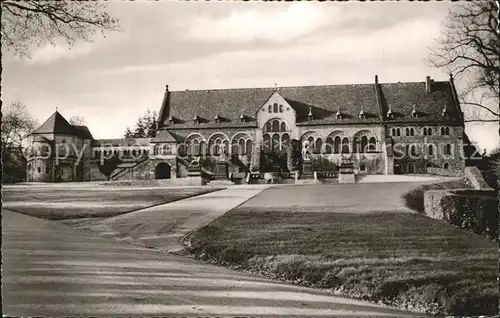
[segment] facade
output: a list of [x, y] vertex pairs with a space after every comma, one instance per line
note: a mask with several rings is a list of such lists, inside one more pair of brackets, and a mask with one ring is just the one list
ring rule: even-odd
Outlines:
[[[57, 163], [54, 157], [41, 158], [41, 151], [35, 152], [28, 159], [28, 181], [66, 181], [179, 178], [188, 176], [190, 166], [200, 158], [219, 157], [223, 152], [237, 157], [242, 164], [260, 169], [259, 158], [251, 158], [260, 153], [269, 154], [283, 152], [289, 141], [295, 139], [306, 145], [317, 170], [334, 170], [339, 167], [342, 158], [350, 158], [356, 174], [424, 174], [430, 169], [457, 172], [464, 170], [463, 158], [464, 120], [453, 81], [435, 81], [428, 77], [422, 82], [379, 83], [376, 75], [373, 84], [309, 86], [294, 87], [169, 91], [167, 84], [159, 115], [156, 137], [148, 139], [128, 139], [94, 140], [86, 127], [72, 126], [57, 112], [31, 135], [31, 142], [35, 149], [46, 143], [54, 147], [68, 141], [87, 146], [79, 162], [69, 157]], [[105, 163], [116, 156], [121, 160], [106, 176]], [[68, 152], [73, 156], [77, 150]]]

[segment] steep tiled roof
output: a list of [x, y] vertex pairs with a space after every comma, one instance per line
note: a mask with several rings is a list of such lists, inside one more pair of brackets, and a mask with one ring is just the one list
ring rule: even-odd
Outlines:
[[[461, 111], [458, 105], [454, 101], [450, 82], [433, 82], [431, 92], [427, 94], [425, 82], [412, 82], [408, 83], [402, 83], [380, 84], [382, 106], [385, 116], [390, 106], [394, 115], [393, 121], [409, 122], [416, 121], [433, 121], [460, 120]], [[419, 118], [412, 117], [412, 113], [414, 105]], [[449, 116], [443, 116], [442, 112], [445, 105]]]
[[[334, 85], [290, 87], [278, 88], [277, 92], [296, 110], [298, 125], [366, 123], [376, 123], [381, 121], [381, 115], [385, 117], [390, 104], [395, 116], [394, 121], [418, 121], [443, 120], [442, 110], [446, 102], [451, 113], [457, 114], [457, 107], [454, 102], [450, 82], [432, 82], [432, 91], [427, 94], [425, 82], [374, 84]], [[166, 92], [162, 105], [160, 120], [162, 124], [170, 128], [185, 128], [238, 127], [255, 126], [255, 113], [276, 90], [276, 88], [247, 88], [240, 89], [192, 90]], [[412, 117], [413, 104], [417, 105], [418, 118]], [[219, 123], [214, 122], [215, 114], [227, 119]], [[241, 114], [252, 117], [251, 121], [240, 121]], [[200, 119], [200, 124], [194, 124], [193, 119], [197, 115]], [[308, 115], [310, 108], [313, 115], [313, 120], [308, 120]], [[337, 119], [336, 114], [338, 110], [342, 115], [342, 119]], [[360, 118], [359, 114], [362, 109], [366, 117]], [[171, 117], [175, 118], [173, 126], [169, 121]]]
[[75, 125], [71, 125], [57, 110], [38, 128], [31, 134], [59, 134], [76, 136], [80, 137], [84, 139], [93, 139], [93, 137], [89, 130], [87, 126]]
[[93, 141], [92, 146], [96, 147], [99, 146], [111, 145], [114, 146], [148, 146], [150, 143], [151, 138], [134, 138], [128, 139], [122, 138], [124, 139], [98, 139]]
[[93, 140], [93, 137], [89, 130], [87, 126], [73, 125], [72, 124], [72, 129], [74, 132], [74, 134], [80, 137], [85, 139], [89, 139]]
[[151, 139], [151, 142], [177, 142], [176, 138], [168, 131], [164, 129], [162, 129], [158, 131], [155, 137]]
[[74, 135], [74, 132], [71, 126], [63, 116], [57, 111], [55, 111], [40, 127], [33, 132], [33, 134], [61, 134]]

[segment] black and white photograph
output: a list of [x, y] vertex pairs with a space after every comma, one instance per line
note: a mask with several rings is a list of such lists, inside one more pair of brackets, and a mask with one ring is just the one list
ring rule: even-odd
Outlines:
[[456, 1], [72, 1], [1, 0], [1, 50], [2, 240], [1, 247], [2, 313], [4, 317], [480, 317], [499, 317], [500, 79], [500, 0]]

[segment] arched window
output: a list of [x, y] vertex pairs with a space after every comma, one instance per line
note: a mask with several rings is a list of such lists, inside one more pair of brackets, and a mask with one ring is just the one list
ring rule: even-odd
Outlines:
[[349, 139], [346, 137], [345, 136], [342, 140], [342, 153], [349, 153]]
[[392, 136], [396, 136], [396, 132], [397, 133], [395, 128], [392, 128], [391, 130], [391, 134]]
[[444, 169], [448, 169], [449, 168], [449, 164], [448, 163], [444, 163], [443, 166]]
[[[286, 132], [286, 123], [284, 122], [281, 123], [280, 131], [284, 132], [285, 130]], [[281, 104], [280, 106], [282, 106]]]
[[399, 128], [397, 128], [397, 136], [401, 136], [401, 129]]
[[250, 155], [252, 152], [252, 140], [248, 139], [246, 141], [246, 147], [245, 151], [247, 155]]
[[274, 103], [273, 107], [273, 111], [274, 113], [278, 113], [278, 104], [276, 103]]
[[206, 142], [202, 140], [200, 143], [200, 155], [206, 155]]
[[426, 136], [427, 134], [427, 129], [425, 126], [423, 129], [423, 135]]
[[406, 136], [410, 136], [410, 132], [408, 127], [406, 128], [405, 129], [405, 134]]
[[282, 135], [282, 147], [284, 147], [288, 146], [290, 138], [288, 134], [286, 133]]
[[363, 153], [367, 151], [368, 139], [366, 136], [362, 136], [361, 139], [361, 152]]
[[278, 134], [274, 134], [272, 137], [272, 144], [271, 148], [273, 152], [277, 152], [280, 148], [280, 135]]
[[239, 145], [236, 139], [233, 139], [231, 147], [231, 154], [235, 155], [238, 154], [239, 154]]
[[213, 148], [213, 154], [216, 156], [220, 155], [221, 153], [222, 140], [219, 138], [218, 137], [215, 141]]
[[451, 151], [451, 146], [450, 144], [446, 144], [445, 147], [445, 155], [451, 155], [452, 149]]
[[414, 128], [410, 128], [410, 136], [414, 136]]
[[445, 128], [443, 127], [440, 128], [441, 135], [445, 135]]
[[263, 148], [264, 152], [269, 152], [271, 148], [270, 141], [270, 136], [269, 134], [265, 134], [263, 137]]
[[330, 137], [329, 136], [326, 140], [325, 153], [330, 154], [332, 154], [334, 149], [333, 144], [334, 143], [332, 138]]
[[193, 139], [192, 148], [192, 155], [196, 156], [200, 155], [200, 147], [199, 142], [196, 138], [194, 141]]
[[271, 122], [267, 122], [265, 128], [265, 132], [271, 132], [272, 130], [272, 126]]
[[[229, 142], [228, 140], [224, 140], [223, 142], [224, 148], [227, 150], [225, 151], [229, 153], [230, 149], [229, 146]], [[222, 152], [222, 149], [221, 150]]]
[[317, 138], [315, 144], [315, 153], [321, 153], [322, 145], [322, 140], [321, 138]]
[[408, 166], [408, 173], [411, 174], [415, 173], [415, 169], [413, 163], [409, 163]]
[[433, 149], [433, 145], [428, 145], [428, 154], [429, 156], [433, 156], [434, 151]]
[[360, 147], [360, 142], [358, 137], [354, 137], [353, 142], [353, 152], [356, 153], [357, 153], [361, 152]]
[[268, 108], [268, 112], [271, 113], [272, 113], [272, 105], [269, 105]]
[[412, 144], [411, 146], [410, 144], [410, 153], [412, 157], [416, 157], [417, 155], [417, 146], [416, 144]]
[[278, 120], [274, 120], [272, 123], [272, 131], [274, 132], [278, 132], [279, 130], [279, 122]]
[[375, 137], [371, 137], [369, 140], [368, 151], [372, 151], [370, 152], [376, 151], [376, 141]]
[[445, 135], [448, 135], [446, 136], [450, 135], [450, 128], [449, 127], [445, 127]]
[[427, 134], [428, 136], [432, 136], [433, 132], [432, 131], [432, 127], [428, 127], [427, 130]]
[[238, 144], [238, 150], [237, 154], [246, 154], [246, 143], [244, 138], [240, 138]]
[[315, 152], [315, 147], [314, 138], [311, 136], [310, 136], [307, 141], [308, 141], [308, 147], [310, 150], [310, 152]]
[[334, 153], [336, 154], [340, 153], [341, 147], [341, 138], [338, 136], [337, 135], [334, 139]]
[[280, 104], [279, 107], [279, 112], [282, 113], [283, 113], [283, 105]]
[[41, 173], [41, 167], [38, 167], [37, 169], [38, 173]]

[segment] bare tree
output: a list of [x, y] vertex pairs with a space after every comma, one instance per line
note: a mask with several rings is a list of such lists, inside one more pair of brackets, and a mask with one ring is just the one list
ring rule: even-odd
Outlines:
[[6, 152], [11, 152], [25, 148], [24, 142], [27, 135], [32, 132], [36, 125], [36, 122], [28, 112], [25, 105], [20, 100], [12, 103], [2, 110], [3, 112], [1, 120], [1, 131], [2, 153], [3, 156]]
[[73, 116], [69, 119], [69, 123], [72, 125], [76, 125], [78, 126], [85, 125], [86, 121], [85, 121], [84, 117], [80, 116]]
[[26, 175], [26, 154], [27, 146], [25, 142], [27, 135], [36, 127], [36, 122], [27, 111], [25, 105], [21, 102], [17, 101], [12, 103], [6, 107], [2, 109], [1, 128], [1, 145], [2, 151], [1, 155], [3, 166], [3, 176], [2, 181], [8, 183], [21, 181], [25, 179]]
[[443, 30], [441, 37], [437, 39], [437, 49], [431, 51], [430, 62], [436, 67], [445, 69], [466, 88], [459, 96], [461, 103], [471, 111], [466, 121], [499, 122], [500, 112], [498, 108], [500, 92], [499, 72], [500, 68], [499, 61], [500, 47], [498, 25], [498, 4], [494, 1], [473, 1], [455, 5], [450, 11]]
[[56, 39], [63, 38], [71, 47], [78, 38], [89, 42], [97, 30], [104, 34], [104, 31], [118, 30], [118, 20], [110, 17], [104, 10], [106, 3], [98, 1], [14, 1], [5, 0], [0, 2], [1, 13], [1, 40], [3, 47], [21, 56], [28, 56], [29, 47], [33, 44], [39, 46], [46, 42], [54, 44]]

